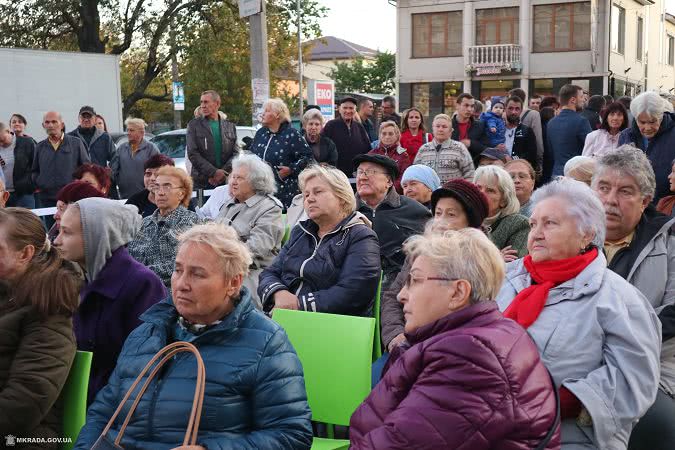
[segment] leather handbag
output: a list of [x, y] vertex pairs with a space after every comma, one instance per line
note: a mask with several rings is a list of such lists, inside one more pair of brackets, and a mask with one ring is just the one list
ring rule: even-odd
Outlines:
[[[185, 435], [182, 445], [196, 445], [204, 395], [205, 383], [205, 367], [199, 351], [193, 344], [182, 341], [178, 341], [166, 346], [157, 353], [146, 365], [129, 389], [122, 400], [100, 436], [90, 449], [95, 450], [119, 450], [125, 448], [120, 445], [126, 429], [143, 395], [153, 379], [165, 364], [178, 353], [187, 352], [191, 353], [195, 356], [197, 363], [197, 377], [193, 402]], [[160, 361], [155, 366], [139, 390], [114, 441], [110, 439], [107, 435], [113, 424], [138, 385], [146, 374], [159, 359]]]

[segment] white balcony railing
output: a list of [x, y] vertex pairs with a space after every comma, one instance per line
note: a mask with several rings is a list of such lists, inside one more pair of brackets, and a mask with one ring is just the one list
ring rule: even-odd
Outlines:
[[487, 73], [487, 69], [496, 69], [498, 72], [502, 70], [520, 70], [521, 66], [521, 46], [513, 44], [501, 44], [497, 45], [487, 45], [473, 46], [469, 48], [469, 65], [468, 70], [478, 70]]

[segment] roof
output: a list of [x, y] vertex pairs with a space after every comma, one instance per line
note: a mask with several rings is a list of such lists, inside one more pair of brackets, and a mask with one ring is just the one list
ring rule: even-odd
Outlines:
[[675, 17], [674, 15], [669, 13], [665, 13], [665, 17], [666, 21], [670, 23], [675, 25]]
[[378, 52], [377, 51], [333, 36], [326, 36], [304, 43], [303, 46], [310, 46], [311, 50], [308, 56], [310, 60], [314, 61], [319, 60], [352, 59], [360, 56], [369, 59], [375, 58]]

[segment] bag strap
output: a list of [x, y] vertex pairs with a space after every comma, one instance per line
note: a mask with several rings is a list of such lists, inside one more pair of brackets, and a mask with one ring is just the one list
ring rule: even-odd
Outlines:
[[553, 389], [555, 397], [556, 405], [556, 415], [554, 419], [553, 423], [549, 429], [547, 434], [542, 441], [538, 445], [535, 450], [543, 450], [546, 448], [553, 436], [560, 423], [561, 418], [560, 403], [560, 398], [558, 389], [557, 389], [551, 373], [546, 369], [552, 384]]
[[184, 352], [192, 353], [197, 361], [197, 377], [192, 408], [184, 438], [183, 445], [196, 445], [196, 442], [201, 415], [203, 402], [205, 381], [205, 367], [199, 351], [193, 344], [183, 341], [178, 341], [164, 347], [153, 356], [135, 380], [127, 392], [101, 434], [102, 437], [107, 434], [126, 403], [140, 382], [156, 361], [162, 358], [150, 374], [136, 396], [132, 405], [115, 440], [115, 444], [119, 445], [133, 414], [148, 386], [165, 363], [172, 359], [174, 355]]
[[523, 115], [521, 119], [521, 124], [527, 116], [529, 114], [531, 110], [529, 108]]

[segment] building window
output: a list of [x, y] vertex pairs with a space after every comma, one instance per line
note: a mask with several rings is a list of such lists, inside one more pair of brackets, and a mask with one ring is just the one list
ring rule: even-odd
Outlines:
[[611, 50], [624, 55], [625, 49], [625, 9], [612, 3], [611, 12]]
[[515, 83], [517, 81], [519, 86], [520, 80], [487, 80], [483, 81], [480, 81], [479, 94], [478, 98], [485, 100], [486, 99], [490, 99], [495, 96], [503, 97], [507, 96], [510, 90], [516, 87]]
[[483, 9], [476, 11], [476, 45], [519, 44], [519, 7], [505, 8]]
[[533, 85], [534, 93], [543, 96], [558, 96], [554, 91], [553, 79], [535, 79]]
[[456, 99], [463, 91], [463, 82], [445, 82], [444, 85], [444, 113], [451, 116], [455, 112], [456, 106]]
[[637, 17], [637, 40], [636, 61], [642, 61], [643, 51], [643, 47], [644, 21], [642, 17]]
[[412, 106], [418, 108], [424, 117], [428, 117], [430, 113], [430, 85], [427, 83], [420, 83], [412, 85]]
[[581, 2], [579, 3], [570, 3], [546, 5], [538, 5], [533, 7], [534, 14], [533, 51], [538, 52], [573, 51], [590, 50], [590, 21], [591, 11], [590, 2]]
[[667, 57], [668, 65], [672, 66], [675, 65], [675, 37], [670, 35], [668, 35], [667, 52], [668, 50]]
[[413, 58], [462, 56], [462, 11], [424, 14], [412, 14], [412, 36], [413, 48], [412, 52]]

